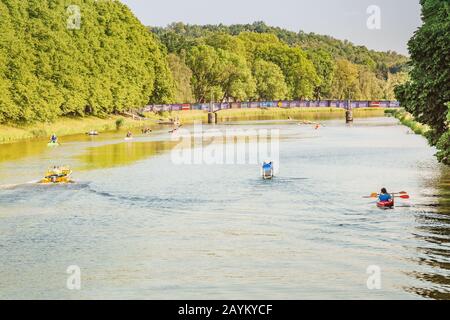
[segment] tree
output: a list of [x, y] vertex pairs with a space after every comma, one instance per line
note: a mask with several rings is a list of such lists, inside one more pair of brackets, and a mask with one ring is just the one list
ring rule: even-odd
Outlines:
[[253, 74], [257, 84], [257, 99], [262, 100], [281, 100], [286, 99], [288, 93], [288, 89], [285, 80], [284, 76], [281, 70], [276, 64], [259, 59], [254, 63], [253, 68]]
[[382, 80], [377, 78], [375, 74], [366, 66], [358, 66], [358, 89], [355, 98], [361, 100], [374, 100], [384, 98], [385, 93], [384, 92], [384, 84], [386, 84]]
[[359, 89], [358, 77], [359, 73], [358, 67], [347, 60], [343, 59], [338, 59], [336, 62], [336, 70], [333, 82], [333, 96], [337, 99], [354, 99], [360, 94]]
[[396, 100], [395, 92], [395, 88], [405, 83], [409, 80], [409, 76], [408, 73], [404, 72], [400, 72], [396, 73], [389, 73], [386, 82], [385, 82], [383, 98], [387, 100]]
[[315, 99], [331, 98], [331, 93], [333, 81], [336, 69], [336, 64], [330, 53], [322, 49], [312, 49], [307, 51], [308, 57], [314, 65], [319, 79], [319, 83], [314, 90], [314, 95]]
[[186, 64], [184, 60], [180, 57], [175, 54], [171, 53], [167, 57], [169, 65], [173, 78], [175, 82], [175, 96], [174, 100], [179, 103], [191, 103], [195, 102], [192, 91], [191, 80], [192, 76], [192, 72]]
[[215, 48], [205, 45], [199, 45], [190, 49], [187, 56], [187, 63], [192, 71], [192, 85], [194, 94], [197, 101], [203, 102], [210, 101], [212, 95], [215, 97], [219, 96], [222, 97], [224, 93], [220, 86], [223, 77], [224, 67], [223, 61]]
[[227, 101], [229, 100], [238, 101], [246, 100], [255, 95], [256, 87], [256, 82], [252, 75], [251, 71], [244, 57], [231, 52], [219, 49], [219, 55], [222, 62], [222, 67], [223, 67], [220, 84], [224, 94], [222, 100]]
[[[423, 25], [418, 29], [408, 44], [411, 60], [410, 80], [404, 85], [397, 87], [396, 94], [403, 106], [421, 123], [428, 124], [431, 128], [428, 138], [432, 145], [436, 145], [442, 137], [448, 137], [448, 124], [447, 120], [448, 110], [446, 103], [450, 101], [450, 61], [449, 57], [450, 45], [450, 3], [446, 0], [421, 0]], [[439, 148], [448, 147], [448, 144], [440, 142]]]
[[79, 26], [68, 25], [68, 18], [75, 13], [69, 10], [65, 1], [45, 0], [1, 0], [0, 8], [0, 122], [23, 123], [38, 121], [50, 121], [61, 115], [101, 115], [143, 106], [151, 102], [171, 102], [174, 89], [173, 80], [168, 66], [165, 49], [158, 40], [137, 19], [126, 6], [117, 1], [73, 0], [70, 4], [78, 7], [81, 14], [81, 22]]
[[244, 33], [239, 36], [246, 42], [246, 46], [249, 58], [254, 60], [261, 59], [276, 64], [282, 70], [288, 89], [288, 98], [294, 99], [309, 98], [313, 97], [314, 89], [320, 81], [313, 64], [307, 57], [306, 53], [299, 47], [292, 48], [281, 42], [275, 35], [266, 34]]

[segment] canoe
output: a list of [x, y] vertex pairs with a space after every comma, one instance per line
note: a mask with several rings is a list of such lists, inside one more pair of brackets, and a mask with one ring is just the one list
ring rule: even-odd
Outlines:
[[389, 201], [381, 201], [377, 202], [377, 207], [384, 209], [390, 209], [394, 208], [394, 201], [393, 199]]

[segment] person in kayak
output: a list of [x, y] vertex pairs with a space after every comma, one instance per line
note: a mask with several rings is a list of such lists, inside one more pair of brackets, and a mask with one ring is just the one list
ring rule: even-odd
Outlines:
[[57, 143], [58, 139], [56, 135], [57, 134], [52, 134], [51, 138], [51, 142], [53, 143]]
[[380, 202], [388, 202], [392, 200], [392, 196], [388, 193], [386, 188], [382, 188], [381, 191], [381, 195], [380, 193], [379, 198]]

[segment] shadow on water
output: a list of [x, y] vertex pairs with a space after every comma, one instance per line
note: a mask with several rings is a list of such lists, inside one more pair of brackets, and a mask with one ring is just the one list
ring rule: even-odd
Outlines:
[[92, 169], [103, 169], [126, 165], [130, 164], [161, 153], [171, 149], [176, 145], [176, 142], [168, 141], [153, 141], [149, 142], [129, 142], [114, 144], [109, 144], [97, 147], [90, 147], [85, 153], [77, 158], [83, 163], [82, 168], [87, 170]]
[[450, 174], [449, 170], [443, 169], [441, 176], [428, 182], [432, 188], [434, 186], [438, 194], [427, 196], [436, 203], [418, 206], [420, 210], [416, 216], [417, 227], [414, 236], [423, 242], [423, 245], [417, 248], [418, 257], [416, 262], [427, 271], [415, 271], [410, 275], [427, 285], [418, 288], [416, 287], [405, 289], [426, 298], [444, 300], [450, 299]]

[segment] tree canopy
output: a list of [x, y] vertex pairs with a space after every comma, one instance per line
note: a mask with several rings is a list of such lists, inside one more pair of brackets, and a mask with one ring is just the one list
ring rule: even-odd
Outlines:
[[324, 36], [293, 32], [268, 26], [260, 22], [249, 25], [217, 26], [191, 26], [176, 22], [166, 28], [145, 28], [127, 7], [118, 1], [72, 0], [1, 0], [0, 5], [0, 123], [27, 123], [37, 121], [50, 121], [59, 116], [105, 115], [143, 106], [149, 103], [171, 103], [223, 101], [305, 99], [363, 99], [367, 100], [392, 99], [394, 87], [407, 79], [405, 74], [407, 58], [392, 52], [382, 53]]
[[150, 102], [171, 102], [174, 90], [172, 77], [167, 62], [165, 50], [159, 41], [140, 23], [126, 6], [117, 1], [73, 0], [69, 1], [45, 0], [1, 0], [0, 5], [0, 122], [23, 123], [37, 121], [49, 121], [60, 115], [99, 115], [121, 111], [128, 108], [142, 106]]
[[450, 3], [446, 0], [421, 0], [423, 25], [418, 29], [408, 44], [411, 57], [411, 64], [410, 81], [397, 88], [396, 92], [399, 99], [409, 112], [413, 114], [418, 121], [429, 125], [432, 129], [429, 133], [429, 140], [432, 145], [437, 145], [440, 150], [439, 157], [443, 162], [450, 163], [449, 133], [448, 104], [450, 100], [450, 19]]
[[[358, 99], [363, 100], [394, 99], [394, 91], [395, 86], [406, 81], [407, 58], [394, 52], [378, 52], [329, 37], [312, 34], [298, 33], [268, 26], [260, 21], [250, 25], [209, 25], [203, 26], [174, 23], [165, 28], [150, 28], [167, 48], [169, 52], [180, 56], [187, 52], [190, 58], [187, 63], [193, 72], [192, 83], [194, 90], [194, 98], [200, 102], [209, 101], [213, 97], [218, 100], [269, 99]], [[214, 60], [215, 64], [208, 67], [199, 63], [203, 59]], [[231, 69], [236, 72], [230, 74]]]

